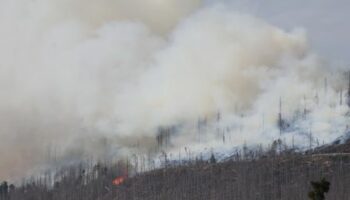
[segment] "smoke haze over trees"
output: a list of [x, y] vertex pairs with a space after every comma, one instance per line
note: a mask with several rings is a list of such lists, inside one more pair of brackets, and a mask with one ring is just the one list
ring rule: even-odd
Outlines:
[[[313, 51], [309, 44], [307, 33], [301, 28], [285, 30], [249, 14], [238, 12], [225, 1], [216, 2], [195, 0], [143, 0], [90, 1], [82, 0], [2, 0], [0, 4], [0, 117], [0, 179], [17, 179], [51, 167], [58, 168], [62, 165], [76, 163], [84, 159], [111, 160], [135, 154], [147, 154], [155, 156], [164, 151], [173, 155], [188, 155], [217, 148], [225, 150], [244, 144], [267, 144], [282, 135], [288, 144], [315, 146], [319, 143], [333, 141], [347, 132], [348, 110], [346, 103], [348, 83], [347, 69], [334, 67], [328, 64]], [[279, 123], [279, 113], [283, 122], [283, 128]]]

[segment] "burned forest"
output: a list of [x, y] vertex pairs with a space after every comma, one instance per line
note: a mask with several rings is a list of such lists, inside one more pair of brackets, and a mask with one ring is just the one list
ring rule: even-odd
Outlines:
[[0, 0], [0, 200], [303, 200], [350, 200], [350, 179], [349, 175], [350, 161], [350, 30], [348, 23], [350, 4], [348, 0], [268, 0], [25, 0]]

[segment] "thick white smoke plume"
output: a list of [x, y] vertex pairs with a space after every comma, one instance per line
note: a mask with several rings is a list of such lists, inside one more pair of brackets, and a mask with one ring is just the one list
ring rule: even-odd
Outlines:
[[[283, 131], [286, 139], [302, 144], [311, 131], [319, 141], [328, 142], [339, 136], [345, 131], [348, 120], [345, 116], [347, 111], [345, 95], [346, 83], [341, 75], [325, 65], [309, 49], [305, 34], [301, 29], [287, 32], [251, 16], [235, 12], [223, 5], [206, 5], [199, 0], [38, 0], [34, 1], [16, 0], [2, 0], [0, 4], [0, 124], [0, 179], [25, 176], [33, 170], [49, 164], [52, 159], [68, 162], [93, 156], [99, 159], [116, 157], [137, 147], [152, 151], [158, 147], [155, 139], [161, 128], [171, 129], [174, 135], [167, 150], [176, 152], [189, 144], [198, 151], [219, 146], [232, 147], [246, 143], [267, 143], [279, 137], [280, 132], [277, 124], [281, 98], [283, 117], [287, 124]], [[340, 90], [344, 98], [341, 106]]]

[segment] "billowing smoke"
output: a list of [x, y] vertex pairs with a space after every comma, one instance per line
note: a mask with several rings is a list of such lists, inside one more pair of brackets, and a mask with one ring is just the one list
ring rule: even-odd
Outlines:
[[38, 0], [34, 1], [16, 0], [2, 0], [0, 4], [0, 77], [0, 179], [26, 176], [34, 170], [50, 164], [49, 160], [59, 160], [63, 162], [71, 162], [91, 156], [101, 159], [115, 157], [129, 152], [136, 148], [143, 148], [150, 152], [158, 146], [155, 138], [164, 128], [175, 133], [167, 150], [175, 152], [189, 145], [198, 150], [225, 146], [231, 147], [248, 143], [267, 143], [279, 137], [280, 129], [277, 125], [279, 111], [283, 113], [285, 138], [300, 143], [312, 133], [321, 141], [330, 141], [345, 132], [347, 121], [346, 92], [339, 93], [346, 88], [344, 77], [321, 61], [309, 48], [304, 30], [298, 29], [288, 32], [280, 29], [252, 16], [235, 12], [224, 5], [207, 5], [199, 0], [98, 0]]

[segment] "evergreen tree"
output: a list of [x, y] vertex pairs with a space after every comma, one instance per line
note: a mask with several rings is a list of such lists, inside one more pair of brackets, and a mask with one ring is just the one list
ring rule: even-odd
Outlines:
[[8, 185], [6, 181], [4, 181], [0, 186], [0, 197], [6, 197], [8, 193]]
[[313, 189], [313, 190], [309, 192], [308, 197], [309, 195], [310, 200], [325, 200], [325, 192], [326, 194], [329, 190], [330, 186], [330, 182], [329, 182], [324, 178], [323, 177], [320, 181], [316, 182], [311, 181], [311, 185]]
[[210, 158], [210, 162], [211, 164], [215, 164], [216, 163], [216, 159], [213, 153], [212, 154]]

